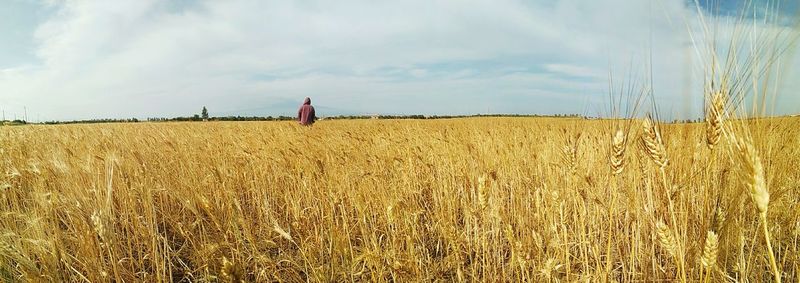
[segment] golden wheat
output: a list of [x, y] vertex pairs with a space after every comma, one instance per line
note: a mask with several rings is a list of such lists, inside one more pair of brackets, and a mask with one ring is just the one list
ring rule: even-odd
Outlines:
[[701, 262], [703, 266], [707, 268], [711, 268], [715, 266], [717, 257], [718, 250], [718, 238], [716, 233], [709, 231], [707, 234], [704, 247], [703, 253], [701, 258]]
[[725, 114], [725, 103], [727, 95], [722, 91], [715, 91], [710, 96], [706, 110], [706, 143], [709, 149], [713, 149], [719, 142], [722, 135], [723, 126]]
[[612, 173], [616, 175], [620, 174], [624, 171], [625, 163], [624, 155], [626, 148], [626, 136], [621, 129], [617, 129], [612, 139], [612, 146], [611, 163]]
[[[0, 132], [0, 281], [57, 281], [68, 282], [145, 281], [149, 282], [182, 281], [272, 282], [387, 281], [641, 281], [678, 280], [697, 281], [733, 276], [740, 280], [767, 280], [777, 269], [785, 281], [796, 281], [799, 241], [795, 228], [799, 217], [795, 207], [800, 182], [790, 169], [800, 163], [800, 147], [783, 145], [798, 144], [800, 119], [775, 119], [773, 124], [752, 126], [753, 133], [741, 147], [733, 159], [720, 158], [710, 171], [711, 181], [692, 177], [707, 159], [697, 158], [694, 145], [704, 146], [706, 129], [702, 124], [660, 124], [652, 142], [657, 153], [663, 144], [670, 144], [669, 179], [650, 169], [651, 153], [627, 155], [624, 132], [611, 131], [614, 121], [534, 118], [473, 118], [469, 119], [389, 121], [384, 120], [324, 121], [310, 129], [287, 123], [178, 123], [5, 127]], [[740, 209], [742, 187], [751, 193], [758, 213]], [[564, 145], [581, 150], [566, 152], [581, 170], [564, 170]], [[675, 190], [671, 187], [699, 187], [712, 183], [715, 190]], [[565, 136], [582, 136], [569, 142], [550, 138], [566, 131]], [[715, 206], [696, 205], [699, 199], [719, 200]], [[738, 242], [762, 234], [769, 240]], [[769, 206], [769, 223], [761, 217]], [[629, 165], [642, 170], [622, 170]], [[673, 201], [675, 221], [669, 211]], [[767, 259], [775, 257], [775, 269]]]
[[654, 163], [656, 163], [659, 167], [663, 168], [668, 165], [668, 160], [666, 151], [659, 126], [648, 116], [643, 121], [642, 125], [643, 131], [641, 140], [644, 150]]

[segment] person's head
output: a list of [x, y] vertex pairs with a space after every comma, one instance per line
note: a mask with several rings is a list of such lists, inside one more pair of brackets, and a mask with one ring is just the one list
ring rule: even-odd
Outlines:
[[303, 104], [306, 105], [310, 105], [311, 103], [311, 99], [308, 97], [307, 96], [304, 100]]

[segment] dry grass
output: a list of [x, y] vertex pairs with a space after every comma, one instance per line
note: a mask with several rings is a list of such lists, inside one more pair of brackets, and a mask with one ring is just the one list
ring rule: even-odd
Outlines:
[[[290, 281], [592, 281], [681, 280], [684, 273], [687, 281], [772, 280], [774, 275], [765, 235], [770, 239], [776, 268], [785, 282], [797, 282], [800, 257], [800, 119], [771, 119], [750, 123], [751, 139], [744, 147], [723, 137], [712, 152], [708, 147], [707, 126], [646, 123], [629, 133], [616, 132], [608, 121], [518, 118], [477, 118], [427, 121], [325, 121], [310, 129], [289, 122], [243, 123], [187, 123], [4, 127], [0, 131], [3, 173], [0, 180], [0, 281]], [[643, 148], [623, 148], [628, 136], [642, 140]]]

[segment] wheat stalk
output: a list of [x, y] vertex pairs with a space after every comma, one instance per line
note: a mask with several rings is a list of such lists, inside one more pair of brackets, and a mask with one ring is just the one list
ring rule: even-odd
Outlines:
[[761, 220], [769, 257], [770, 265], [776, 282], [781, 283], [781, 277], [774, 255], [771, 244], [767, 215], [770, 195], [767, 186], [762, 163], [757, 151], [750, 139], [738, 138], [732, 135], [730, 137], [735, 144], [737, 153], [743, 172], [741, 172], [742, 180], [747, 188], [754, 203], [758, 211]]
[[613, 175], [618, 175], [622, 173], [625, 166], [625, 162], [624, 155], [626, 147], [626, 136], [621, 129], [617, 129], [612, 139], [611, 148], [612, 150], [610, 160], [611, 167]]
[[106, 231], [103, 219], [100, 212], [96, 211], [94, 211], [91, 216], [91, 220], [93, 225], [94, 230], [101, 240], [101, 241], [106, 242]]
[[673, 257], [678, 257], [678, 247], [677, 242], [672, 232], [666, 224], [659, 220], [656, 225], [656, 230], [658, 237], [660, 243], [665, 250]]
[[682, 282], [686, 282], [685, 275], [685, 269], [683, 265], [683, 253], [675, 235], [675, 234], [663, 221], [659, 220], [656, 224], [656, 231], [659, 241], [662, 246], [672, 257], [678, 269], [678, 273], [680, 276]]
[[227, 257], [222, 257], [222, 264], [220, 268], [220, 278], [222, 282], [244, 282], [241, 277], [241, 275], [237, 267], [236, 263], [232, 261], [227, 259]]
[[[708, 231], [705, 242], [703, 253], [701, 259], [701, 265], [707, 269], [704, 281], [708, 281], [710, 275], [713, 268], [716, 264], [718, 251], [718, 238], [717, 234], [712, 231]], [[702, 270], [701, 273], [702, 276]]]
[[746, 141], [743, 139], [738, 139], [732, 137], [737, 144], [737, 155], [744, 171], [742, 173], [742, 179], [748, 189], [750, 195], [760, 214], [766, 215], [768, 210], [769, 198], [769, 193], [767, 187], [761, 160], [758, 155], [756, 150], [751, 142]]
[[713, 231], [718, 232], [716, 233], [720, 232], [723, 227], [726, 220], [727, 214], [723, 208], [719, 207], [715, 210], [714, 219]]
[[488, 202], [488, 194], [486, 186], [486, 177], [482, 176], [478, 178], [478, 195], [477, 193], [478, 199], [479, 208], [482, 212], [486, 209]]
[[707, 236], [705, 241], [704, 250], [701, 260], [702, 265], [707, 268], [712, 268], [716, 264], [718, 249], [718, 238], [717, 234], [712, 231], [708, 231]]
[[725, 111], [726, 94], [722, 91], [715, 91], [710, 96], [706, 111], [706, 144], [709, 149], [713, 149], [719, 142], [722, 134]]
[[666, 167], [668, 163], [668, 160], [665, 148], [658, 125], [648, 116], [643, 121], [642, 128], [643, 126], [643, 133], [641, 138], [641, 142], [647, 154], [655, 164], [662, 168]]
[[562, 155], [562, 162], [566, 165], [569, 170], [571, 174], [575, 174], [577, 167], [577, 144], [569, 144], [563, 146], [561, 151]]

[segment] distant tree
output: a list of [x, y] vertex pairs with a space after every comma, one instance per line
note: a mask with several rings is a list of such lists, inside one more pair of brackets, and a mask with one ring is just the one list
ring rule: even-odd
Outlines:
[[194, 114], [192, 118], [190, 119], [193, 121], [200, 121], [201, 118], [200, 117], [198, 114]]
[[201, 113], [201, 116], [203, 120], [207, 120], [209, 117], [208, 112], [206, 107], [204, 106]]

